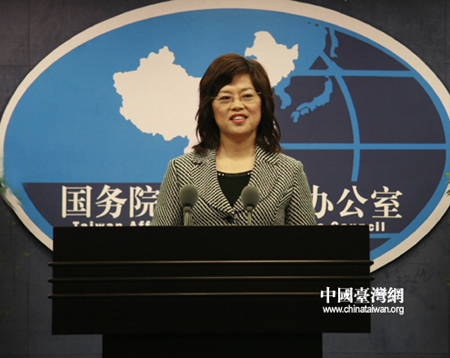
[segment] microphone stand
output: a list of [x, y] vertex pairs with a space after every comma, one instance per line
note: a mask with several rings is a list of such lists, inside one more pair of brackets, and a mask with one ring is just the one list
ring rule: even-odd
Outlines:
[[246, 207], [247, 213], [247, 225], [249, 226], [253, 225], [251, 224], [252, 218], [252, 214], [253, 206], [249, 205]]
[[191, 215], [191, 206], [187, 205], [186, 207], [185, 205], [183, 209], [184, 213], [184, 226], [192, 226]]

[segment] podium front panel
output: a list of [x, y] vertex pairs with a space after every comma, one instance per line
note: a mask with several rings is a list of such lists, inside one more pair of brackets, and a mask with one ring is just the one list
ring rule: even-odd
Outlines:
[[370, 315], [361, 313], [347, 314], [326, 314], [322, 311], [327, 301], [319, 294], [328, 287], [333, 290], [340, 288], [370, 288], [369, 232], [367, 227], [321, 226], [231, 227], [184, 227], [54, 228], [54, 251], [52, 284], [53, 334], [195, 334], [211, 333], [230, 334], [284, 334], [334, 332], [370, 332]]

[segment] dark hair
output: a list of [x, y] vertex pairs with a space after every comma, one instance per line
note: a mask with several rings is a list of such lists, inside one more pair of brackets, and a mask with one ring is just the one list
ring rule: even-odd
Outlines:
[[266, 151], [271, 152], [280, 152], [281, 148], [279, 143], [281, 134], [279, 125], [274, 113], [275, 107], [273, 94], [269, 79], [267, 74], [263, 67], [255, 60], [245, 58], [236, 54], [225, 54], [215, 59], [210, 65], [206, 71], [200, 82], [200, 95], [199, 108], [196, 116], [197, 122], [197, 126], [196, 130], [199, 143], [192, 148], [197, 152], [203, 153], [210, 149], [217, 149], [220, 144], [220, 132], [215, 120], [212, 105], [212, 97], [216, 97], [220, 89], [232, 82], [234, 77], [239, 74], [249, 74], [256, 91], [260, 92], [261, 102], [261, 120], [257, 130], [256, 144]]

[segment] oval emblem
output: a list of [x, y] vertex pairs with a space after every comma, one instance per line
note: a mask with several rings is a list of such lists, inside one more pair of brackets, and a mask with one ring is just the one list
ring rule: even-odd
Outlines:
[[302, 161], [309, 179], [318, 223], [325, 225], [369, 225], [371, 232], [371, 257], [375, 262], [373, 270], [380, 268], [411, 248], [431, 230], [449, 207], [444, 174], [449, 171], [449, 94], [431, 70], [413, 53], [389, 36], [355, 19], [321, 7], [294, 2], [229, 0], [225, 2], [184, 1], [178, 0], [144, 7], [107, 20], [79, 34], [56, 49], [31, 71], [15, 92], [2, 117], [0, 134], [3, 177], [8, 184], [7, 199], [23, 222], [40, 241], [51, 248], [53, 226], [150, 226], [160, 184], [169, 160], [187, 151], [196, 143], [195, 124], [198, 84], [207, 66], [218, 56], [232, 52], [259, 60], [267, 70], [276, 96], [276, 114], [282, 129], [282, 143], [285, 153]]

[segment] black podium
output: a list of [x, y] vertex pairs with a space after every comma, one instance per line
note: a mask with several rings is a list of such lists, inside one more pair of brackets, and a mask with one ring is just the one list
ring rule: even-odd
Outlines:
[[299, 227], [290, 226], [264, 227], [125, 227], [83, 228], [63, 227], [54, 229], [53, 276], [50, 280], [53, 286], [52, 301], [52, 334], [103, 334], [103, 357], [179, 357], [183, 355], [204, 357], [322, 357], [322, 332], [370, 332], [370, 315], [359, 313], [323, 313], [324, 306], [338, 306], [337, 299], [331, 296], [329, 305], [323, 294], [328, 286], [330, 292], [343, 288], [370, 288], [369, 231], [367, 227], [323, 226]]

